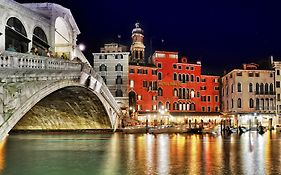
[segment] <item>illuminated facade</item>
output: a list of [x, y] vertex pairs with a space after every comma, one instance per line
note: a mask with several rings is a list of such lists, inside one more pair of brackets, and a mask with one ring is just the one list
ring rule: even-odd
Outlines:
[[258, 70], [258, 65], [252, 63], [250, 64], [244, 64], [242, 69], [235, 69], [231, 71], [227, 74], [223, 76], [221, 80], [222, 84], [221, 94], [222, 102], [222, 112], [230, 116], [233, 116], [240, 124], [245, 125], [255, 125], [259, 122], [266, 123], [271, 120], [275, 113], [275, 105], [274, 70]]
[[130, 54], [125, 46], [115, 43], [111, 43], [109, 44], [105, 44], [104, 47], [100, 48], [100, 53], [93, 53], [93, 65], [94, 69], [103, 79], [112, 94], [117, 102], [124, 111], [125, 114], [129, 105], [128, 98], [128, 74], [129, 54]]
[[[129, 90], [131, 94], [131, 97], [135, 97], [135, 103], [131, 103], [131, 109], [135, 111], [138, 115], [143, 116], [157, 117], [162, 109], [169, 115], [177, 118], [181, 118], [180, 122], [184, 122], [186, 120], [198, 119], [197, 121], [202, 119], [207, 120], [214, 118], [219, 118], [219, 81], [219, 76], [201, 75], [201, 61], [194, 64], [188, 63], [187, 58], [178, 59], [178, 53], [176, 52], [156, 51], [152, 57], [153, 67], [137, 66], [130, 66], [129, 77], [130, 86]], [[144, 74], [142, 70], [146, 71]]]

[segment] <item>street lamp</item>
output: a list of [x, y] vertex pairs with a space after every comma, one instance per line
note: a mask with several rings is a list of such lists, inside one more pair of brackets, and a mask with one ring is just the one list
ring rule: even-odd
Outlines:
[[78, 46], [81, 51], [84, 51], [86, 48], [87, 47], [83, 44], [81, 42]]

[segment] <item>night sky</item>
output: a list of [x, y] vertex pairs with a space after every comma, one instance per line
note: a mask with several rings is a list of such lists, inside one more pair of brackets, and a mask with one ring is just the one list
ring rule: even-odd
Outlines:
[[[149, 55], [151, 50], [179, 51], [180, 55], [187, 56], [190, 61], [194, 62], [198, 60], [202, 61], [203, 68], [205, 73], [222, 73], [222, 71], [234, 68], [240, 68], [242, 63], [255, 62], [262, 64], [269, 60], [269, 56], [272, 55], [277, 58], [281, 58], [281, 4], [280, 0], [207, 0], [180, 0], [168, 1], [142, 0], [138, 1], [114, 0], [49, 0], [70, 9], [80, 29], [81, 33], [78, 38], [78, 43], [84, 43], [87, 48], [85, 52], [88, 58], [91, 58], [91, 52], [98, 52], [100, 47], [105, 43], [119, 41], [123, 44], [130, 45], [131, 39], [131, 33], [135, 22], [139, 22], [145, 33], [146, 54]], [[46, 2], [46, 0], [16, 0], [19, 2]], [[121, 39], [118, 39], [117, 35], [121, 35]]]

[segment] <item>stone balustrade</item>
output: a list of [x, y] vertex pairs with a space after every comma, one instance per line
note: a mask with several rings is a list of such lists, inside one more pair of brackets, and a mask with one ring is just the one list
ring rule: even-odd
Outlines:
[[35, 55], [12, 52], [5, 51], [5, 52], [0, 53], [0, 68], [21, 69], [29, 69], [58, 70], [68, 70], [80, 71], [81, 69], [81, 63], [65, 60], [58, 58], [54, 58], [46, 57]]

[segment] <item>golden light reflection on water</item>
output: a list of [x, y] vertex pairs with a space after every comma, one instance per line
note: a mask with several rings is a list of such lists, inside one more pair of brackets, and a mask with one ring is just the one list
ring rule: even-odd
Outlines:
[[5, 157], [6, 149], [5, 151], [6, 147], [6, 141], [7, 143], [6, 139], [0, 142], [0, 172], [2, 172], [4, 170], [5, 166]]
[[[43, 151], [51, 150], [46, 154], [51, 154], [53, 150], [63, 151], [62, 145], [72, 148], [81, 154], [85, 152], [94, 158], [98, 157], [96, 166], [82, 160], [90, 160], [87, 155], [81, 159], [81, 167], [87, 166], [94, 167], [93, 171], [97, 174], [109, 175], [114, 174], [158, 174], [162, 175], [171, 174], [265, 174], [280, 174], [281, 170], [281, 158], [280, 154], [281, 148], [281, 134], [271, 133], [267, 132], [263, 136], [255, 132], [248, 132], [242, 135], [234, 134], [227, 136], [176, 134], [160, 134], [156, 135], [146, 134], [124, 134], [118, 133], [106, 136], [100, 135], [93, 135], [82, 137], [78, 135], [78, 139], [48, 139], [48, 145], [52, 148]], [[43, 135], [41, 140], [27, 137], [19, 138], [15, 137], [6, 145], [0, 145], [0, 170], [9, 167], [13, 168], [13, 164], [20, 164], [19, 157], [13, 158], [20, 153], [16, 150], [21, 150], [20, 154], [26, 154], [26, 157], [35, 151], [31, 148], [38, 148], [38, 142], [40, 148], [45, 148], [46, 144]], [[81, 144], [86, 145], [82, 150], [76, 148]], [[68, 160], [72, 155], [67, 152]], [[29, 166], [32, 167], [34, 162], [31, 162]], [[63, 156], [60, 161], [65, 161]], [[23, 161], [22, 168], [26, 165]], [[21, 145], [17, 144], [20, 139]], [[28, 143], [28, 147], [23, 145]]]

